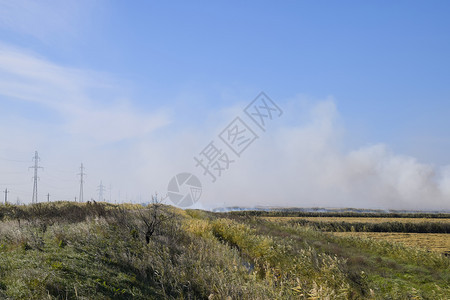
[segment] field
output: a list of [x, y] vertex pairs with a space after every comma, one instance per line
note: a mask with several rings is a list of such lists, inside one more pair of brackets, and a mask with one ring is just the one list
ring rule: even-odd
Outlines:
[[[351, 225], [349, 231], [343, 230], [347, 226], [335, 226], [338, 230], [330, 230], [337, 236], [348, 236], [374, 239], [400, 243], [412, 247], [420, 247], [426, 250], [435, 251], [441, 253], [450, 253], [450, 234], [446, 233], [422, 233], [400, 232], [367, 232], [367, 225], [365, 230], [355, 232], [356, 229], [353, 226], [353, 232]], [[441, 229], [441, 225], [445, 226], [450, 224], [450, 218], [425, 218], [419, 217], [415, 218], [409, 217], [402, 218], [378, 217], [373, 218], [369, 217], [260, 217], [263, 219], [272, 222], [302, 223], [306, 220], [308, 224], [328, 229], [331, 228], [330, 224], [388, 224], [403, 223], [425, 225], [432, 224]]]
[[[278, 219], [267, 220], [271, 213], [248, 212], [215, 213], [198, 210], [182, 210], [158, 203], [145, 207], [137, 205], [114, 205], [103, 203], [82, 203], [59, 202], [24, 206], [0, 205], [0, 299], [447, 299], [450, 292], [450, 258], [440, 253], [430, 252], [417, 246], [411, 247], [395, 242], [394, 236], [401, 235], [405, 240], [405, 233], [377, 232], [389, 240], [373, 239], [368, 229], [447, 231], [447, 220], [431, 226], [429, 222], [402, 222], [386, 219], [372, 228], [362, 214], [356, 222], [329, 219], [313, 220], [288, 219], [290, 213], [276, 212]], [[446, 233], [441, 234], [425, 233], [424, 238], [447, 237]], [[445, 214], [436, 219], [449, 219]], [[330, 227], [341, 231], [330, 232]], [[426, 217], [417, 215], [412, 218]]]
[[450, 253], [450, 235], [448, 234], [417, 233], [391, 233], [369, 232], [335, 232], [334, 234], [338, 236], [351, 236], [365, 238], [370, 238], [378, 240], [382, 240], [401, 243], [407, 246], [414, 247], [419, 247], [427, 250], [434, 251], [441, 253]]

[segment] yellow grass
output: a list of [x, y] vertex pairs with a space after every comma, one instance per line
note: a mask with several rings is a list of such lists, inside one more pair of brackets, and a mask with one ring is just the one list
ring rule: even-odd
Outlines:
[[434, 223], [450, 223], [450, 218], [444, 218], [440, 219], [436, 218], [381, 218], [359, 217], [260, 217], [266, 220], [273, 221], [280, 221], [301, 220], [301, 219], [310, 221], [319, 222], [336, 222], [359, 223], [381, 223], [390, 222], [413, 223], [431, 222]]
[[417, 247], [432, 251], [441, 252], [450, 252], [450, 234], [421, 233], [395, 233], [373, 232], [333, 232], [334, 235], [339, 236], [353, 236], [367, 238], [371, 238], [379, 240], [387, 240], [393, 242], [398, 242], [411, 247]]

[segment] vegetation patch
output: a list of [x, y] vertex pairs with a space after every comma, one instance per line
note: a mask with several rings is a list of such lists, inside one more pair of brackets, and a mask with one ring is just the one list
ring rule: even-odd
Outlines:
[[199, 210], [182, 210], [162, 204], [154, 197], [154, 203], [146, 207], [135, 205], [113, 205], [102, 203], [49, 203], [26, 206], [0, 206], [0, 298], [11, 299], [444, 299], [450, 292], [450, 259], [443, 255], [389, 241], [325, 232], [313, 224], [282, 220], [270, 221], [251, 215], [213, 213]]

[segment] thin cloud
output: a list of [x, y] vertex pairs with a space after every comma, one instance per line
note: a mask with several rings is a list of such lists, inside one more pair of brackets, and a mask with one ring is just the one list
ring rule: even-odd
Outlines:
[[0, 0], [0, 28], [21, 34], [31, 36], [43, 42], [47, 43], [55, 39], [60, 39], [67, 40], [75, 37], [79, 35], [84, 23], [86, 23], [87, 17], [99, 1], [67, 1], [45, 0], [41, 1], [23, 0], [7, 1], [9, 0]]
[[[134, 109], [130, 101], [114, 97], [121, 94], [120, 88], [124, 83], [120, 84], [108, 74], [71, 68], [58, 65], [41, 58], [1, 44], [0, 49], [0, 94], [11, 101], [25, 101], [32, 102], [45, 108], [62, 117], [62, 125], [68, 134], [75, 134], [95, 139], [102, 142], [117, 141], [146, 134], [169, 123], [167, 115], [161, 110], [151, 114], [141, 113]], [[100, 94], [95, 92], [101, 90]]]
[[[97, 184], [102, 179], [115, 185], [115, 192], [122, 190], [122, 200], [126, 199], [127, 191], [133, 189], [145, 195], [141, 186], [134, 185], [132, 181], [137, 181], [133, 168], [142, 164], [135, 156], [133, 147], [138, 139], [145, 139], [157, 130], [171, 123], [165, 108], [156, 107], [151, 111], [140, 110], [126, 95], [126, 80], [120, 80], [109, 74], [87, 70], [77, 69], [60, 65], [23, 50], [5, 45], [0, 45], [0, 102], [3, 110], [10, 112], [0, 119], [0, 137], [9, 141], [0, 148], [0, 153], [5, 156], [29, 160], [32, 153], [38, 149], [45, 169], [40, 173], [42, 190], [51, 193], [54, 200], [72, 200], [78, 192], [77, 173], [80, 162], [85, 162], [88, 174], [85, 189], [86, 198], [94, 197]], [[28, 202], [31, 196], [29, 187], [30, 175], [28, 171], [28, 164], [24, 166], [10, 161], [1, 160], [0, 165], [0, 185], [13, 187], [11, 196], [13, 200], [18, 196], [22, 202]], [[65, 170], [63, 175], [55, 170]]]

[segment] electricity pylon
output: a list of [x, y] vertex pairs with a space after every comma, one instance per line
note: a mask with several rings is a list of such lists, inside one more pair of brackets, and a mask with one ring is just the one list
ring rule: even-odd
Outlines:
[[80, 189], [78, 202], [83, 202], [83, 196], [84, 198], [83, 191], [84, 175], [87, 175], [84, 172], [84, 167], [82, 162], [81, 165], [80, 170], [81, 172], [77, 175], [80, 175]]
[[11, 191], [8, 191], [7, 187], [4, 192], [5, 196], [4, 202], [5, 206], [8, 202], [7, 203], [8, 193]]
[[34, 183], [33, 187], [32, 204], [37, 203], [38, 199], [38, 189], [37, 185], [38, 177], [38, 169], [41, 168], [42, 168], [39, 164], [40, 159], [36, 150], [33, 158], [34, 162], [34, 166], [28, 167], [34, 169], [34, 174], [33, 179]]
[[100, 202], [104, 201], [103, 200], [103, 192], [105, 191], [105, 187], [102, 183], [102, 180], [101, 182], [97, 189], [99, 193], [98, 200]]

